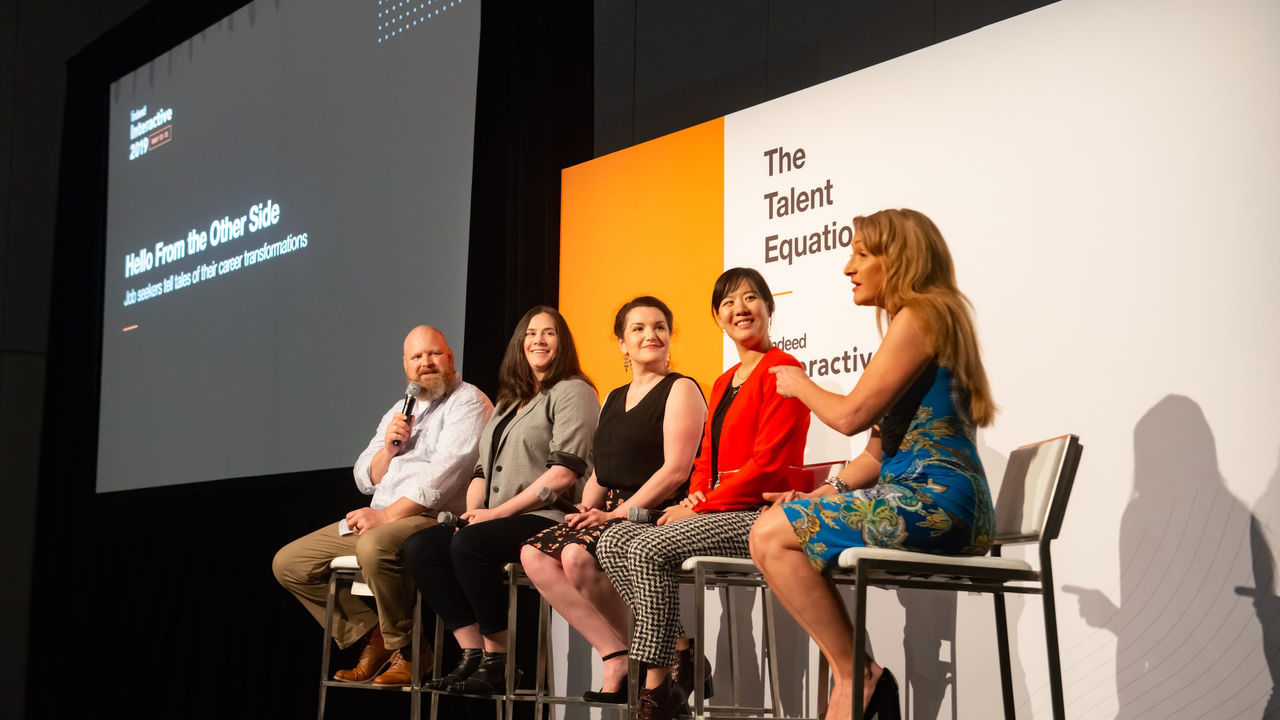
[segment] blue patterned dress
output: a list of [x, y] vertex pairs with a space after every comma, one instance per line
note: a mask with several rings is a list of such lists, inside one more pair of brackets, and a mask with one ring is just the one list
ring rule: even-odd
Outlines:
[[969, 392], [954, 384], [950, 371], [932, 362], [880, 422], [883, 456], [878, 484], [873, 487], [782, 505], [812, 565], [821, 572], [846, 548], [863, 546], [880, 547], [944, 554], [981, 555], [989, 551], [994, 529], [994, 516], [989, 487], [974, 442], [974, 427], [969, 415]]

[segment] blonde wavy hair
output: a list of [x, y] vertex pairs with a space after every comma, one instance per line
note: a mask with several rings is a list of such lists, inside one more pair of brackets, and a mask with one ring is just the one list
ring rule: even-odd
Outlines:
[[951, 254], [938, 228], [926, 215], [910, 209], [886, 209], [873, 214], [854, 218], [855, 237], [871, 255], [878, 257], [883, 264], [884, 280], [881, 295], [882, 306], [877, 308], [877, 326], [883, 336], [886, 314], [890, 319], [903, 308], [909, 307], [920, 316], [932, 340], [939, 365], [950, 370], [955, 378], [970, 394], [970, 415], [978, 426], [990, 426], [997, 411], [983, 365], [970, 301], [957, 287]]

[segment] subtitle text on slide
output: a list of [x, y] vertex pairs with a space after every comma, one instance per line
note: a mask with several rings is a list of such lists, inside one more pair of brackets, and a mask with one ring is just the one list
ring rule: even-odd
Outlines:
[[[281, 220], [280, 204], [267, 200], [250, 207], [247, 213], [233, 218], [229, 215], [212, 221], [207, 231], [192, 229], [184, 237], [171, 242], [156, 242], [153, 248], [145, 247], [127, 254], [124, 260], [124, 277], [128, 278], [169, 266], [212, 249], [222, 247], [249, 234], [276, 226]], [[289, 233], [284, 239], [233, 252], [205, 262], [201, 259], [183, 268], [175, 268], [166, 275], [125, 290], [122, 305], [126, 307], [204, 282], [307, 248], [310, 242], [309, 233]]]

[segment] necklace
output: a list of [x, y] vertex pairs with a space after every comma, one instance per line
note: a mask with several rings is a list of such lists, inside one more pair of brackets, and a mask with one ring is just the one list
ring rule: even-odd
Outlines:
[[743, 384], [750, 376], [763, 357], [772, 347], [771, 341], [760, 351], [758, 356], [753, 358], [755, 360], [748, 369], [745, 362], [741, 363], [737, 371], [735, 371], [732, 381], [738, 385]]

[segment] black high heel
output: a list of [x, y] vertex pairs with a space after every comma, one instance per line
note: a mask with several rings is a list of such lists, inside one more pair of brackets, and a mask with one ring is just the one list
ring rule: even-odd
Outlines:
[[[624, 704], [628, 702], [628, 685], [627, 676], [624, 675], [620, 689], [615, 691], [588, 691], [583, 694], [583, 700], [587, 702], [596, 703]], [[602, 657], [602, 661], [608, 661], [615, 658], [628, 655], [628, 649], [624, 649]]]
[[473, 649], [463, 649], [458, 664], [443, 677], [433, 679], [423, 683], [423, 687], [430, 690], [447, 690], [452, 684], [461, 682], [472, 675], [478, 667], [483, 657], [483, 651], [478, 648]]
[[901, 716], [898, 686], [892, 672], [884, 668], [866, 708], [864, 715], [865, 720], [901, 720]]

